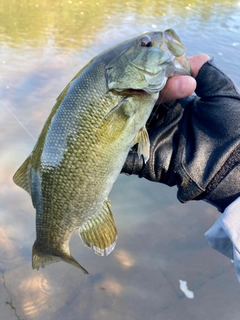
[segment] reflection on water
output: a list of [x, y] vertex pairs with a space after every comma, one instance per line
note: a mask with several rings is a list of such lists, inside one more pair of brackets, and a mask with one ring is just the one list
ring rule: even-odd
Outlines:
[[115, 253], [115, 257], [120, 263], [123, 268], [130, 268], [134, 266], [135, 262], [133, 258], [132, 258], [130, 254], [123, 250], [119, 250]]
[[[238, 319], [238, 298], [240, 291], [231, 262], [207, 246], [203, 234], [218, 217], [217, 211], [208, 205], [200, 202], [181, 205], [176, 200], [176, 189], [150, 183], [141, 179], [121, 176], [115, 184], [111, 194], [112, 207], [119, 233], [116, 250], [106, 258], [97, 257], [81, 243], [78, 236], [74, 233], [71, 243], [72, 254], [91, 272], [88, 277], [64, 263], [53, 264], [37, 272], [31, 270], [31, 248], [35, 238], [34, 211], [28, 194], [14, 185], [12, 181], [13, 174], [33, 148], [35, 141], [12, 116], [11, 111], [36, 139], [57, 97], [77, 71], [99, 52], [116, 43], [146, 31], [173, 27], [181, 37], [190, 55], [203, 52], [215, 57], [215, 61], [240, 85], [239, 63], [240, 35], [239, 1], [174, 1], [136, 0], [124, 1], [89, 0], [85, 1], [63, 0], [25, 0], [21, 1], [1, 0], [0, 5], [0, 111], [1, 117], [0, 152], [0, 269], [3, 277], [0, 287], [2, 305], [0, 319], [74, 319], [102, 319], [107, 320], [140, 319], [193, 319], [197, 320], [208, 319]], [[179, 279], [185, 280], [195, 295], [194, 300], [189, 302], [179, 288]]]
[[35, 319], [37, 315], [38, 315], [40, 311], [43, 313], [44, 309], [48, 309], [47, 304], [48, 299], [49, 295], [50, 295], [54, 294], [54, 290], [49, 283], [49, 281], [42, 275], [36, 275], [33, 277], [29, 277], [23, 280], [19, 288], [22, 293], [23, 296], [22, 307], [25, 315], [30, 317], [31, 318]]
[[[126, 1], [113, 1], [101, 0], [95, 1], [89, 0], [83, 1], [73, 0], [53, 1], [43, 0], [39, 2], [35, 0], [11, 1], [1, 1], [0, 7], [1, 37], [4, 42], [7, 38], [7, 44], [16, 48], [18, 45], [43, 47], [46, 43], [53, 44], [54, 41], [57, 47], [65, 46], [69, 49], [73, 48], [78, 49], [87, 44], [90, 39], [95, 39], [101, 42], [101, 37], [96, 37], [100, 30], [111, 27], [120, 32], [130, 25], [134, 26], [134, 20], [143, 25], [147, 22], [149, 26], [155, 26], [156, 19], [158, 21], [157, 26], [164, 21], [175, 24], [176, 22], [180, 24], [182, 19], [190, 19], [195, 20], [195, 28], [200, 25], [212, 21], [217, 22], [221, 25], [236, 27], [239, 31], [239, 24], [236, 16], [231, 15], [234, 10], [240, 7], [238, 1], [223, 0], [219, 2], [213, 0], [203, 1], [199, 0], [191, 1], [186, 0], [178, 1], [154, 1], [150, 0]], [[133, 28], [128, 32], [135, 32]]]
[[[102, 283], [101, 289], [104, 290], [106, 290], [108, 293], [109, 294], [119, 295], [122, 292], [123, 288], [119, 282], [115, 279], [110, 278], [106, 278]], [[99, 290], [98, 284], [97, 286], [97, 290]]]
[[[1, 226], [0, 229], [0, 257], [1, 255], [0, 264], [0, 270], [2, 271], [12, 267], [13, 265], [17, 265], [22, 262], [22, 258], [19, 254], [15, 242], [10, 237], [10, 232], [9, 232], [3, 228], [5, 227]], [[3, 212], [0, 214], [2, 215], [5, 213]]]

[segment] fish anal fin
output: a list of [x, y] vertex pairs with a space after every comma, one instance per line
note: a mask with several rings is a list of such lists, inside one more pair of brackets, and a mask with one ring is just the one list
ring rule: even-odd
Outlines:
[[86, 274], [88, 274], [88, 271], [84, 268], [71, 256], [70, 252], [66, 253], [59, 254], [59, 256], [55, 255], [47, 254], [41, 252], [37, 247], [36, 242], [35, 242], [32, 249], [32, 269], [37, 269], [38, 271], [40, 267], [44, 268], [45, 266], [46, 265], [61, 261], [64, 261], [80, 269]]
[[112, 213], [110, 207], [110, 201], [106, 200], [101, 210], [97, 214], [87, 221], [84, 225], [80, 227], [80, 236], [86, 246], [91, 247], [95, 253], [102, 256], [110, 254], [113, 250], [115, 248], [117, 236], [117, 231]]
[[19, 168], [16, 172], [13, 177], [13, 180], [15, 184], [22, 188], [30, 194], [31, 193], [30, 180], [31, 159], [31, 155], [30, 155]]
[[150, 142], [148, 133], [146, 128], [144, 125], [138, 132], [135, 138], [132, 143], [132, 147], [133, 146], [136, 144], [138, 144], [138, 154], [139, 158], [142, 154], [143, 156], [145, 164], [148, 161], [150, 152]]

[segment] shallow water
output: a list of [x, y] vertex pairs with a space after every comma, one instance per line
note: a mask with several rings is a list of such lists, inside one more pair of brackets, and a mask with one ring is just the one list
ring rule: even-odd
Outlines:
[[[119, 319], [208, 320], [239, 319], [239, 298], [240, 290], [231, 261], [209, 247], [203, 235], [219, 216], [218, 212], [209, 205], [199, 202], [182, 205], [176, 199], [176, 189], [121, 175], [113, 187], [110, 197], [119, 235], [116, 250], [106, 258], [97, 257], [81, 243], [77, 234], [73, 235], [71, 242], [72, 255], [91, 273], [87, 276], [66, 263], [56, 263], [36, 272], [31, 269], [31, 248], [35, 238], [35, 213], [28, 194], [13, 184], [12, 176], [31, 151], [57, 96], [73, 76], [92, 58], [107, 47], [148, 30], [163, 30], [170, 27], [175, 29], [188, 49], [188, 56], [204, 52], [214, 57], [216, 62], [240, 86], [240, 28], [240, 1], [156, 1], [109, 1], [104, 0], [92, 1], [26, 0], [22, 1], [2, 0], [0, 4], [0, 125], [0, 222], [0, 268], [2, 280], [0, 284], [0, 319], [59, 319], [80, 320], [105, 319]], [[186, 281], [189, 289], [194, 292], [194, 299], [189, 300], [179, 288], [179, 279]]]

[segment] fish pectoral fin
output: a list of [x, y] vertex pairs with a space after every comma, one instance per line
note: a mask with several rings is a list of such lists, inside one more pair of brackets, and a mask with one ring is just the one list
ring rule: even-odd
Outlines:
[[125, 98], [119, 102], [116, 106], [114, 106], [106, 116], [105, 119], [106, 119], [112, 116], [115, 117], [122, 117], [126, 119], [132, 117], [136, 111], [136, 106], [133, 102], [132, 104], [133, 99], [129, 97], [127, 98]]
[[31, 160], [31, 154], [24, 162], [16, 172], [13, 177], [13, 180], [15, 184], [22, 188], [30, 194], [31, 194], [30, 179]]
[[45, 266], [46, 265], [61, 261], [64, 261], [80, 269], [86, 274], [88, 274], [88, 271], [81, 266], [71, 255], [70, 252], [66, 253], [62, 253], [61, 255], [57, 256], [56, 256], [49, 254], [45, 254], [40, 251], [37, 247], [36, 242], [35, 242], [32, 249], [32, 269], [37, 269], [38, 271], [40, 267], [44, 268]]
[[117, 236], [117, 231], [112, 213], [110, 209], [110, 201], [106, 200], [101, 210], [97, 214], [87, 221], [84, 225], [80, 227], [80, 236], [86, 246], [91, 247], [95, 253], [102, 256], [110, 254], [113, 250], [115, 248]]
[[134, 115], [135, 111], [136, 108], [132, 102], [132, 98], [126, 98], [122, 100], [121, 100], [118, 104], [114, 106], [104, 118], [101, 124], [101, 128], [99, 130], [99, 135], [101, 135], [101, 140], [103, 135], [107, 137], [111, 136], [111, 141], [113, 141], [121, 136], [126, 128], [126, 124], [129, 118], [130, 118]]
[[145, 164], [148, 161], [150, 152], [150, 142], [148, 133], [145, 126], [138, 131], [138, 132], [135, 138], [132, 143], [132, 147], [133, 146], [136, 144], [138, 144], [138, 154], [139, 158], [142, 154], [143, 156]]

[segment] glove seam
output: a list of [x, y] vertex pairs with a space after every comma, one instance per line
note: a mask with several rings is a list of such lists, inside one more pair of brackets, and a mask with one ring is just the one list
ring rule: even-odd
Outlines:
[[204, 192], [205, 190], [200, 186], [198, 184], [188, 173], [185, 168], [183, 164], [181, 164], [179, 168], [179, 171], [182, 175], [182, 181], [180, 185], [178, 186], [178, 190], [177, 197], [179, 201], [183, 203], [194, 199]]
[[214, 191], [218, 184], [222, 182], [226, 176], [230, 173], [235, 166], [239, 164], [240, 160], [240, 147], [239, 147], [233, 151], [224, 163], [223, 165], [215, 175], [207, 186], [206, 189], [206, 194], [209, 194]]

